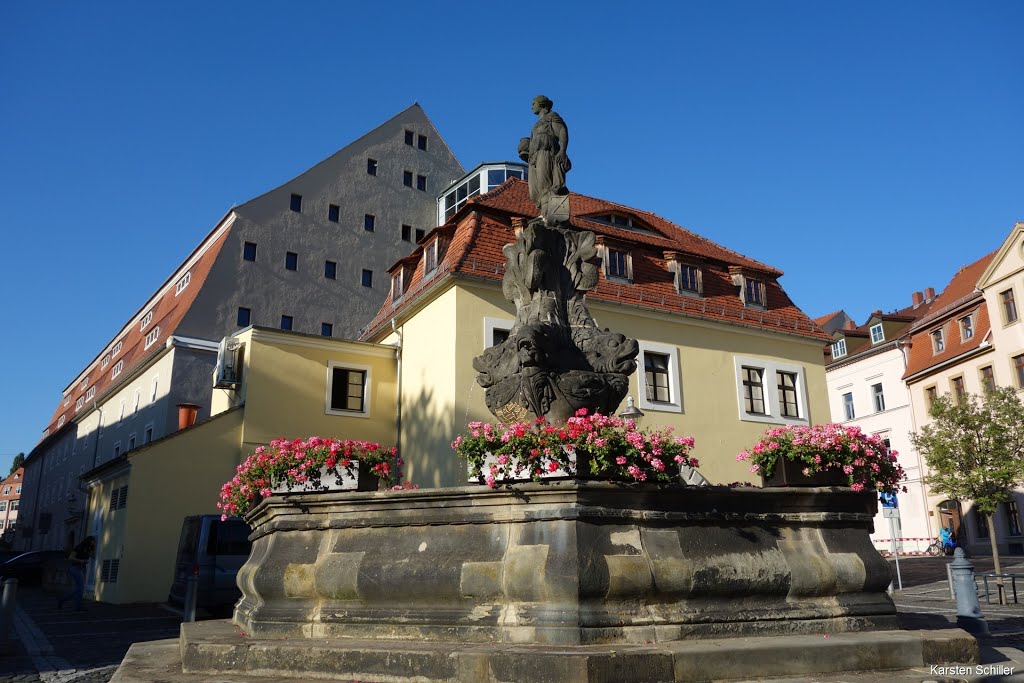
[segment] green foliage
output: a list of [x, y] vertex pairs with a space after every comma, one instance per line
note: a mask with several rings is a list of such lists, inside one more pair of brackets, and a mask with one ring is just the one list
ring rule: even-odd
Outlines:
[[933, 422], [911, 437], [915, 446], [924, 457], [931, 471], [926, 481], [936, 491], [957, 500], [971, 500], [980, 513], [992, 516], [1000, 503], [1011, 501], [1011, 489], [1024, 482], [1024, 406], [1014, 388], [996, 388], [982, 397], [968, 395], [957, 402], [946, 396], [935, 399], [931, 411]]
[[13, 474], [17, 469], [21, 468], [24, 464], [25, 459], [25, 455], [22, 451], [14, 457], [10, 470], [9, 474]]

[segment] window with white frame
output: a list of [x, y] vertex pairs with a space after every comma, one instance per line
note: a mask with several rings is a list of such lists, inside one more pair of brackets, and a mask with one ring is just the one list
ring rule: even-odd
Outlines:
[[82, 391], [86, 390], [89, 385], [89, 379], [90, 378], [86, 377], [82, 380], [80, 387]]
[[507, 339], [514, 324], [514, 320], [484, 317], [484, 348], [501, 345]]
[[765, 423], [806, 425], [809, 421], [805, 370], [802, 366], [770, 360], [748, 357], [734, 356], [738, 412], [740, 420]]
[[368, 366], [333, 361], [329, 361], [327, 366], [326, 407], [325, 414], [358, 417], [370, 417], [370, 404], [371, 372]]
[[70, 403], [71, 398], [69, 394], [64, 397], [63, 403], [63, 407], [67, 407]]
[[882, 383], [876, 383], [871, 386], [871, 390], [873, 403], [876, 412], [885, 412], [885, 403], [883, 387]]
[[129, 451], [133, 450], [136, 446], [136, 435], [137, 434], [133, 433], [129, 435], [127, 449]]
[[84, 401], [85, 401], [84, 397], [79, 397], [76, 401], [75, 408], [76, 413], [84, 407]]
[[97, 390], [95, 386], [92, 386], [88, 391], [85, 397], [85, 401], [89, 401], [93, 399], [95, 395]]
[[61, 415], [58, 420], [57, 426], [58, 428], [62, 427], [65, 422], [65, 416]]
[[146, 327], [152, 322], [153, 318], [153, 311], [151, 310], [140, 320], [140, 332], [145, 330]]
[[847, 352], [846, 343], [845, 338], [841, 338], [832, 343], [832, 358], [835, 359], [845, 356]]
[[885, 340], [883, 326], [880, 322], [870, 327], [870, 332], [872, 344], [876, 344], [881, 342]]
[[149, 444], [153, 439], [154, 423], [149, 423], [151, 424], [147, 424], [144, 430], [143, 440], [143, 444]]
[[191, 272], [189, 271], [176, 283], [175, 292], [175, 296], [181, 293], [189, 285], [191, 278]]
[[111, 374], [111, 378], [112, 380], [119, 376], [123, 369], [124, 361], [122, 360], [116, 363], [112, 369]]
[[112, 451], [115, 458], [119, 456], [121, 452], [121, 441], [116, 441], [113, 445]]
[[763, 383], [764, 369], [755, 367], [743, 366], [741, 370], [741, 378], [743, 389], [743, 404], [746, 414], [766, 415], [766, 406]]
[[119, 354], [122, 349], [123, 345], [123, 341], [118, 341], [112, 348], [110, 353], [110, 357], [113, 358]]
[[797, 374], [792, 372], [779, 371], [776, 373], [777, 383], [777, 387], [779, 394], [779, 403], [780, 413], [783, 417], [790, 418], [800, 418], [799, 403], [797, 399]]
[[638, 372], [638, 396], [640, 409], [667, 412], [682, 412], [683, 406], [680, 385], [680, 375], [678, 349], [674, 346], [638, 340], [639, 351], [638, 358], [643, 370], [642, 374]]
[[853, 396], [852, 392], [847, 392], [842, 395], [842, 399], [844, 414], [847, 421], [855, 419], [855, 414]]
[[144, 349], [150, 348], [159, 339], [160, 331], [160, 327], [156, 327], [146, 335]]
[[107, 369], [105, 368], [109, 365], [110, 359], [110, 355], [109, 353], [104, 355], [101, 361], [101, 371]]

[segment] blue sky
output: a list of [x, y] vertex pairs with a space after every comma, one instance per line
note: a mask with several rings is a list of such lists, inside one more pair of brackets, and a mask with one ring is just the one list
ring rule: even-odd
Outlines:
[[911, 291], [943, 287], [958, 267], [996, 248], [1024, 213], [1024, 72], [1019, 44], [1024, 2], [787, 2], [573, 3], [307, 2], [39, 3], [0, 3], [0, 228], [9, 245], [0, 281], [7, 330], [0, 337], [0, 464], [35, 445], [64, 388], [229, 208], [280, 184], [418, 100], [465, 167], [515, 156], [516, 143], [531, 127], [530, 99], [540, 92], [551, 97], [571, 128], [571, 189], [653, 211], [726, 246], [786, 271], [781, 284], [811, 317], [843, 307], [860, 322], [874, 309], [892, 310], [910, 304]]

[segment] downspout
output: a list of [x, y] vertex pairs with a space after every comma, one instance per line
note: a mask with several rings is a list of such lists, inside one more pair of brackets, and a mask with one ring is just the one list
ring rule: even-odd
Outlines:
[[[932, 521], [928, 499], [928, 491], [924, 482], [925, 470], [920, 451], [915, 447], [915, 452], [923, 496], [922, 502], [928, 537], [931, 538], [933, 535]], [[897, 340], [897, 347], [900, 351], [903, 362], [904, 373], [908, 366], [907, 350], [905, 349], [909, 348], [909, 340], [905, 341], [906, 337]], [[912, 395], [908, 385], [908, 396], [910, 399], [910, 414], [913, 432], [916, 436], [918, 432], [915, 413], [913, 407]]]
[[[394, 334], [399, 338], [395, 349], [396, 366], [397, 378], [396, 409], [396, 432], [395, 445], [398, 457], [402, 457], [402, 447], [401, 443], [402, 427], [402, 354], [404, 341], [403, 332], [397, 327], [394, 317], [391, 320], [391, 327]], [[396, 473], [398, 469], [397, 462], [394, 464]], [[399, 481], [395, 484], [400, 484], [403, 482]]]
[[96, 442], [94, 448], [94, 453], [93, 468], [98, 467], [98, 452], [100, 439], [101, 435], [103, 414], [102, 408], [98, 406], [98, 401], [94, 401], [94, 409], [99, 412], [96, 433]]

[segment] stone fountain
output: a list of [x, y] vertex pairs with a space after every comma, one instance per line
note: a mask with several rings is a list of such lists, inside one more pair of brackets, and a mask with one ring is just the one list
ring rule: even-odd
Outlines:
[[[890, 571], [869, 540], [876, 504], [874, 497], [839, 488], [746, 488], [670, 486], [570, 480], [493, 490], [480, 486], [398, 492], [289, 494], [267, 498], [249, 515], [254, 550], [238, 577], [243, 595], [231, 620], [183, 624], [181, 639], [159, 653], [133, 648], [116, 681], [158, 680], [172, 669], [187, 680], [210, 680], [231, 675], [401, 682], [576, 683], [606, 681], [654, 683], [919, 666], [926, 663], [977, 662], [977, 643], [963, 631], [899, 632], [895, 607], [886, 593]], [[624, 397], [637, 352], [636, 341], [597, 327], [586, 308], [585, 293], [596, 285], [594, 235], [569, 226], [567, 128], [546, 97], [533, 102], [538, 121], [519, 149], [530, 165], [530, 192], [540, 211], [506, 247], [505, 295], [517, 305], [517, 320], [508, 340], [474, 360], [489, 408], [503, 421], [541, 415], [560, 420], [581, 408], [611, 413]]]

